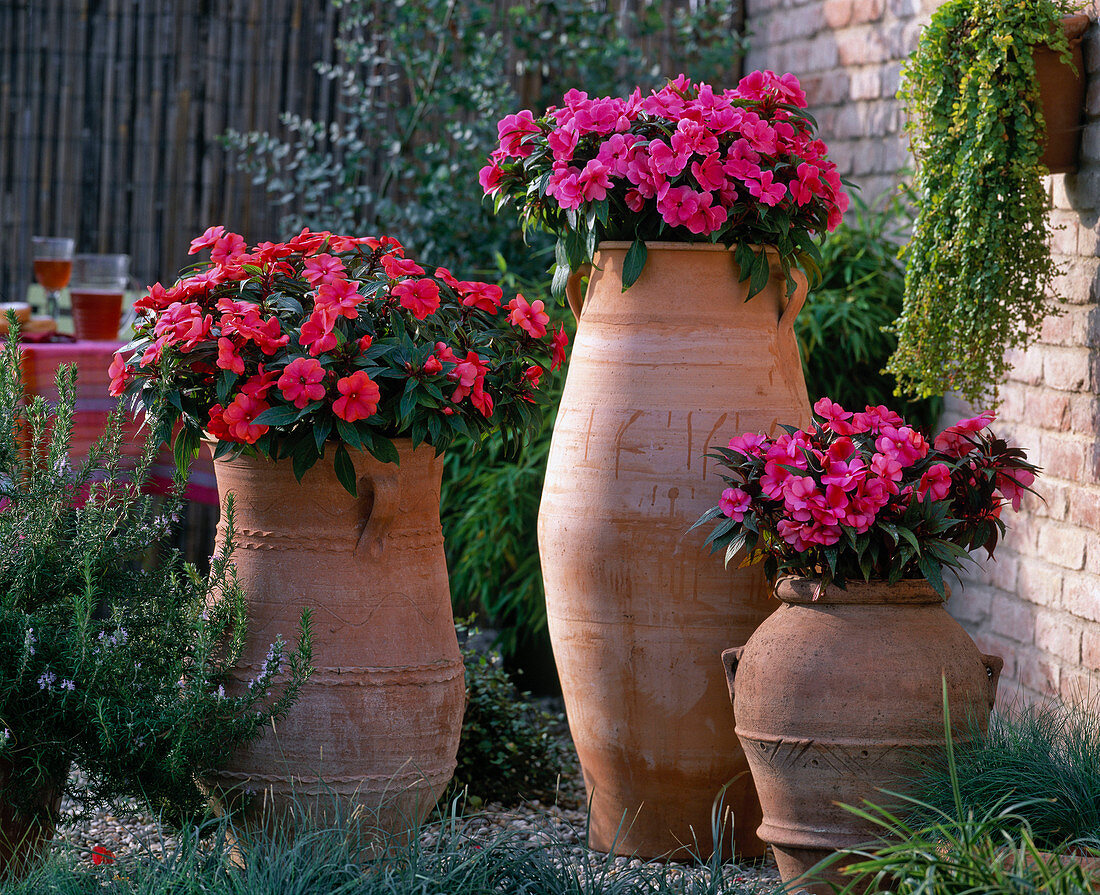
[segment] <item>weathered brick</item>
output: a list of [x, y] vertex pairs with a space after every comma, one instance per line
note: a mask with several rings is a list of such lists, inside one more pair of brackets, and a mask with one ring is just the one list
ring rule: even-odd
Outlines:
[[1021, 649], [1028, 649], [1015, 642], [991, 633], [986, 629], [970, 632], [981, 652], [987, 655], [999, 656], [1004, 662], [1001, 674], [1002, 681], [1016, 677], [1018, 660]]
[[1048, 223], [1048, 239], [1051, 251], [1063, 255], [1078, 255], [1078, 238], [1079, 222], [1075, 214], [1056, 211], [1051, 213]]
[[1070, 395], [1039, 387], [1028, 387], [1024, 396], [1024, 412], [1027, 420], [1036, 426], [1061, 432], [1065, 424], [1069, 408]]
[[1069, 570], [1081, 570], [1084, 566], [1086, 538], [1086, 533], [1078, 528], [1061, 524], [1047, 523], [1039, 531], [1039, 552], [1048, 562]]
[[1100, 418], [1094, 394], [1084, 394], [1070, 395], [1069, 411], [1067, 415], [1066, 428], [1070, 434], [1093, 436], [1100, 428]]
[[1071, 575], [1066, 577], [1063, 588], [1062, 605], [1065, 610], [1073, 615], [1090, 622], [1100, 622], [1100, 575], [1087, 574]]
[[863, 100], [878, 99], [882, 93], [882, 72], [878, 66], [867, 66], [854, 70], [851, 75], [850, 88], [850, 95], [853, 100]]
[[822, 9], [822, 13], [826, 26], [831, 29], [840, 29], [848, 27], [852, 20], [853, 8], [857, 4], [852, 0], [825, 0]]
[[1081, 305], [1095, 302], [1097, 259], [1093, 258], [1068, 260], [1062, 265], [1062, 272], [1052, 281], [1052, 293], [1068, 303]]
[[1087, 306], [1080, 306], [1052, 303], [1051, 308], [1052, 312], [1043, 320], [1040, 339], [1046, 344], [1061, 346], [1086, 346], [1092, 344], [1097, 336], [1097, 327], [1092, 318], [1096, 316], [1094, 310]]
[[1081, 437], [1046, 434], [1041, 441], [1041, 457], [1045, 475], [1071, 481], [1080, 481], [1085, 468], [1088, 445]]
[[1091, 372], [1093, 359], [1088, 348], [1080, 347], [1043, 346], [1043, 372], [1044, 382], [1052, 388], [1064, 391], [1079, 392], [1089, 387], [1091, 380]]
[[1032, 345], [1026, 351], [1012, 350], [1006, 353], [1006, 359], [1011, 365], [1008, 375], [1009, 379], [1033, 385], [1039, 384], [1042, 380], [1043, 374], [1043, 360], [1042, 353], [1043, 347], [1039, 345]]
[[1012, 595], [993, 594], [990, 611], [990, 631], [1015, 643], [1028, 644], [1033, 643], [1035, 606]]
[[1096, 675], [1088, 673], [1077, 668], [1063, 667], [1060, 674], [1059, 691], [1059, 696], [1067, 702], [1082, 703], [1090, 699], [1095, 699], [1098, 689], [1098, 680]]
[[989, 587], [980, 583], [965, 582], [962, 586], [957, 583], [951, 585], [950, 599], [947, 604], [948, 610], [952, 616], [965, 626], [986, 621], [990, 615], [994, 590]]
[[1100, 489], [1076, 486], [1070, 495], [1067, 519], [1070, 523], [1095, 532], [1097, 540], [1100, 541]]
[[[809, 107], [816, 110], [828, 106], [836, 105], [846, 101], [850, 98], [850, 78], [848, 73], [844, 71], [824, 73], [813, 73], [799, 79], [806, 94]], [[834, 142], [830, 140], [829, 145], [831, 158], [835, 149]]]
[[1060, 673], [1060, 668], [1059, 664], [1037, 652], [1029, 651], [1026, 656], [1021, 656], [1017, 666], [1018, 678], [1022, 688], [1040, 696], [1047, 695], [1053, 695], [1059, 691]]
[[1061, 603], [1063, 578], [1063, 570], [1046, 562], [1030, 558], [1020, 558], [1016, 592], [1018, 598], [1039, 607], [1058, 607]]
[[1068, 663], [1075, 665], [1081, 661], [1081, 652], [1082, 632], [1079, 626], [1070, 624], [1067, 619], [1054, 612], [1045, 611], [1038, 614], [1035, 621], [1035, 644], [1039, 649]]
[[983, 579], [988, 581], [993, 586], [1007, 592], [1016, 592], [1017, 580], [1020, 562], [1016, 556], [1006, 552], [999, 551], [993, 558], [985, 561]]
[[882, 30], [869, 27], [859, 27], [836, 32], [833, 36], [836, 43], [837, 58], [841, 66], [846, 67], [886, 62], [894, 58], [891, 53], [887, 39]]
[[1085, 668], [1092, 671], [1100, 670], [1100, 628], [1090, 626], [1083, 628], [1081, 664]]
[[877, 22], [881, 19], [885, 10], [886, 4], [885, 0], [862, 0], [853, 4], [851, 19], [851, 24], [864, 24]]
[[888, 6], [890, 14], [897, 18], [910, 18], [919, 15], [921, 8], [920, 0], [889, 0]]

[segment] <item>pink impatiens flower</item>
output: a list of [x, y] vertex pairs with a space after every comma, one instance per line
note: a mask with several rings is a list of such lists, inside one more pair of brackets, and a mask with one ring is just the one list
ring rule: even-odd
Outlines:
[[740, 522], [751, 505], [751, 496], [739, 488], [728, 488], [723, 491], [719, 504], [722, 513], [728, 517]]
[[546, 325], [549, 321], [549, 316], [544, 309], [544, 301], [536, 300], [532, 303], [528, 303], [522, 294], [517, 294], [516, 298], [511, 301], [508, 306], [510, 310], [509, 321], [515, 326], [519, 327], [535, 338], [542, 338], [546, 333]]
[[397, 284], [392, 290], [392, 294], [399, 299], [400, 304], [411, 312], [416, 319], [423, 320], [438, 309], [440, 304], [439, 286], [434, 280], [425, 278], [413, 280], [405, 280]]

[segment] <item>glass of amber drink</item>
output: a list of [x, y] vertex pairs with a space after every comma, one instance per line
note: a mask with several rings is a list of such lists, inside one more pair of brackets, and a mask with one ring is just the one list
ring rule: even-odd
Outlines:
[[32, 242], [35, 279], [46, 291], [46, 312], [52, 317], [57, 317], [59, 292], [68, 285], [71, 276], [74, 253], [74, 239], [34, 236]]

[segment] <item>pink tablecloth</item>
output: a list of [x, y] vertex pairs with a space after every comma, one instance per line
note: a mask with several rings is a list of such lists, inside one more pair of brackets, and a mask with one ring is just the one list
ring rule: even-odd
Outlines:
[[[27, 343], [22, 346], [24, 383], [28, 395], [41, 395], [49, 400], [56, 400], [55, 374], [59, 365], [67, 363], [77, 366], [76, 403], [74, 415], [74, 430], [70, 454], [75, 459], [85, 456], [94, 442], [102, 433], [108, 413], [117, 406], [118, 400], [108, 395], [109, 382], [108, 369], [114, 354], [123, 343], [111, 341], [77, 341], [69, 343]], [[212, 461], [205, 447], [192, 465], [185, 495], [188, 500], [217, 505], [218, 501]], [[155, 489], [166, 489], [171, 483], [175, 466], [171, 451], [166, 447], [159, 455], [154, 465], [151, 485]], [[129, 456], [137, 456], [141, 451], [146, 434], [137, 420], [129, 419], [125, 422], [123, 452]]]

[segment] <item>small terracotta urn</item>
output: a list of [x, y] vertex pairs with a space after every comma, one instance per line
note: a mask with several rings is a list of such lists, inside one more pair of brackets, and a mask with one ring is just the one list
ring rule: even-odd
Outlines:
[[[975, 721], [984, 730], [994, 703], [1002, 659], [982, 654], [931, 587], [924, 580], [849, 582], [844, 590], [831, 585], [816, 599], [817, 580], [781, 577], [774, 590], [781, 606], [763, 622], [744, 647], [724, 651], [723, 658], [734, 708], [737, 735], [745, 751], [764, 813], [758, 836], [771, 845], [784, 883], [798, 879], [819, 861], [837, 850], [877, 840], [882, 831], [839, 805], [890, 804], [882, 790], [900, 791], [917, 766], [942, 752], [945, 740], [943, 693], [945, 684], [955, 730], [968, 730]], [[827, 882], [845, 883], [836, 864], [810, 892], [832, 893]]]

